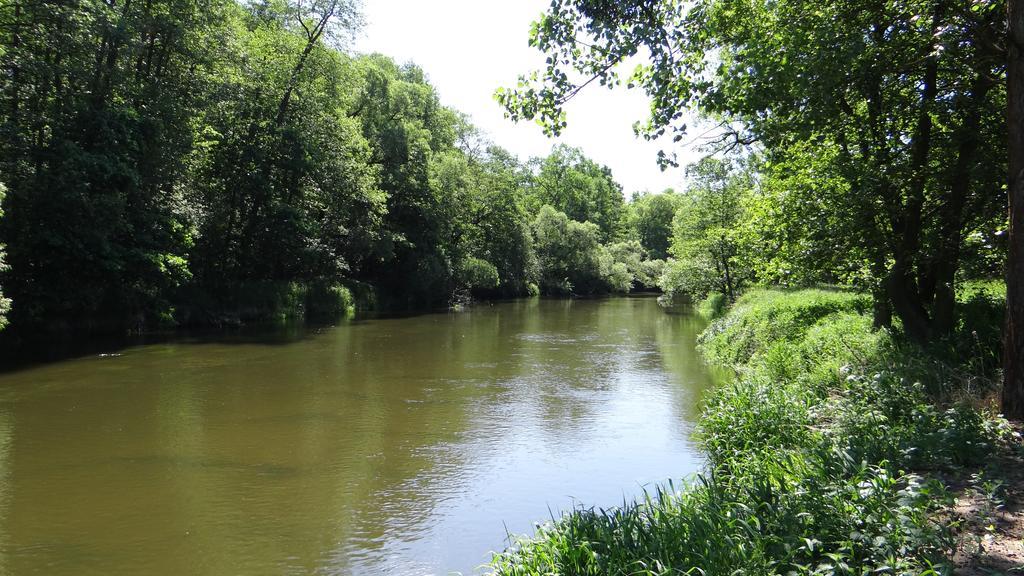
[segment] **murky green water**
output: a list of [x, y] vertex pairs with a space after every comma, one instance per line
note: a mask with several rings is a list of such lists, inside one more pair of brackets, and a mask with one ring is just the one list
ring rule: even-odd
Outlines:
[[689, 439], [697, 403], [711, 376], [694, 351], [694, 337], [703, 324], [692, 317], [665, 315], [650, 297], [596, 301], [529, 301], [477, 307], [468, 312], [363, 321], [309, 333], [298, 339], [183, 341], [124, 349], [116, 356], [90, 356], [0, 375], [0, 574], [93, 575], [429, 574], [472, 571], [505, 545], [506, 532], [530, 532], [533, 522], [577, 502], [608, 507], [640, 492], [642, 486], [695, 471], [701, 462]]

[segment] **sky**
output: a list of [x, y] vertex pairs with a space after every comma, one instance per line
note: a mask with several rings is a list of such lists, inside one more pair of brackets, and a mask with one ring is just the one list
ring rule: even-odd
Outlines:
[[682, 189], [684, 176], [682, 168], [659, 169], [656, 161], [658, 149], [678, 152], [682, 165], [700, 158], [696, 147], [672, 148], [669, 142], [649, 142], [635, 136], [632, 129], [633, 122], [647, 118], [648, 101], [642, 92], [621, 87], [611, 90], [595, 85], [587, 88], [566, 106], [568, 127], [557, 140], [546, 137], [539, 126], [530, 120], [516, 124], [505, 118], [493, 95], [498, 86], [515, 87], [518, 75], [542, 67], [545, 56], [527, 45], [530, 25], [549, 6], [549, 0], [439, 0], [366, 0], [362, 6], [366, 24], [352, 46], [357, 53], [378, 52], [390, 56], [400, 63], [412, 61], [421, 67], [437, 90], [443, 104], [463, 112], [498, 145], [518, 155], [521, 160], [546, 155], [556, 142], [582, 148], [588, 157], [609, 167], [627, 197], [634, 191], [660, 191], [666, 188]]

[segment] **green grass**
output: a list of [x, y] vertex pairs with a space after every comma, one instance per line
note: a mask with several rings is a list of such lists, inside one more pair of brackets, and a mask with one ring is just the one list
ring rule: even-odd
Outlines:
[[[946, 559], [954, 542], [950, 526], [936, 520], [938, 511], [950, 501], [941, 485], [922, 476], [930, 470], [977, 464], [1006, 431], [1005, 423], [966, 400], [984, 393], [994, 367], [972, 358], [996, 353], [999, 341], [976, 331], [998, 320], [999, 294], [964, 294], [959, 334], [927, 351], [912, 347], [887, 331], [871, 331], [868, 297], [852, 292], [824, 289], [795, 291], [755, 290], [745, 295], [701, 336], [700, 347], [709, 360], [736, 368], [738, 378], [714, 391], [697, 431], [708, 460], [705, 473], [676, 487], [671, 483], [638, 502], [612, 509], [577, 509], [543, 526], [493, 558], [492, 570], [500, 575], [669, 574], [948, 574]], [[970, 340], [970, 358], [959, 358], [948, 352]]]

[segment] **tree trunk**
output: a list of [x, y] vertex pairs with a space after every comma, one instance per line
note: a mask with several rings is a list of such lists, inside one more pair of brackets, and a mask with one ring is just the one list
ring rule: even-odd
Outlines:
[[729, 303], [735, 303], [735, 295], [729, 263], [729, 256], [723, 257], [724, 276], [727, 299]]
[[930, 44], [922, 80], [921, 101], [911, 151], [912, 180], [905, 205], [893, 225], [896, 232], [895, 260], [885, 283], [893, 310], [899, 317], [908, 336], [922, 345], [931, 339], [931, 319], [922, 301], [920, 287], [914, 271], [915, 264], [920, 262], [920, 253], [923, 211], [931, 148], [932, 125], [931, 110], [937, 95], [937, 40], [940, 27], [942, 3], [938, 3], [933, 14], [933, 40]]
[[1009, 26], [1007, 80], [1007, 98], [1008, 102], [1007, 119], [1009, 140], [1008, 173], [1009, 217], [1009, 246], [1007, 266], [1007, 313], [1003, 353], [1004, 378], [1002, 398], [1002, 411], [1007, 418], [1019, 420], [1024, 419], [1024, 238], [1021, 234], [1024, 230], [1024, 0], [1008, 0], [1007, 9]]
[[954, 281], [959, 262], [964, 222], [964, 211], [972, 180], [972, 170], [980, 143], [978, 134], [984, 102], [992, 84], [987, 70], [981, 69], [977, 74], [969, 94], [962, 97], [961, 105], [967, 108], [964, 122], [959, 131], [957, 157], [954, 165], [947, 196], [942, 203], [939, 213], [940, 224], [939, 245], [930, 266], [934, 282], [933, 309], [933, 329], [936, 335], [947, 335], [954, 330], [955, 285]]
[[275, 119], [275, 126], [280, 127], [283, 123], [292, 96], [310, 53], [326, 30], [337, 8], [337, 2], [333, 1], [324, 11], [313, 30], [307, 30], [307, 42], [299, 59], [292, 71], [285, 91], [280, 101]]

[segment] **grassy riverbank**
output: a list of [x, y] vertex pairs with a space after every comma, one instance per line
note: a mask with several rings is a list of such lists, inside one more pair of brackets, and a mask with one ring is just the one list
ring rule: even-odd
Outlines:
[[698, 432], [709, 460], [706, 473], [689, 482], [656, 488], [640, 503], [612, 510], [580, 509], [549, 523], [492, 560], [497, 575], [581, 574], [939, 574], [948, 571], [948, 560], [955, 547], [954, 524], [943, 514], [952, 500], [934, 472], [978, 465], [1010, 432], [1005, 423], [991, 414], [986, 403], [998, 358], [1001, 296], [997, 288], [978, 286], [961, 294], [960, 320], [956, 336], [926, 351], [906, 344], [898, 335], [871, 330], [870, 299], [857, 293], [827, 290], [752, 290], [703, 333], [700, 347], [709, 361], [734, 367], [738, 378], [711, 394]]

